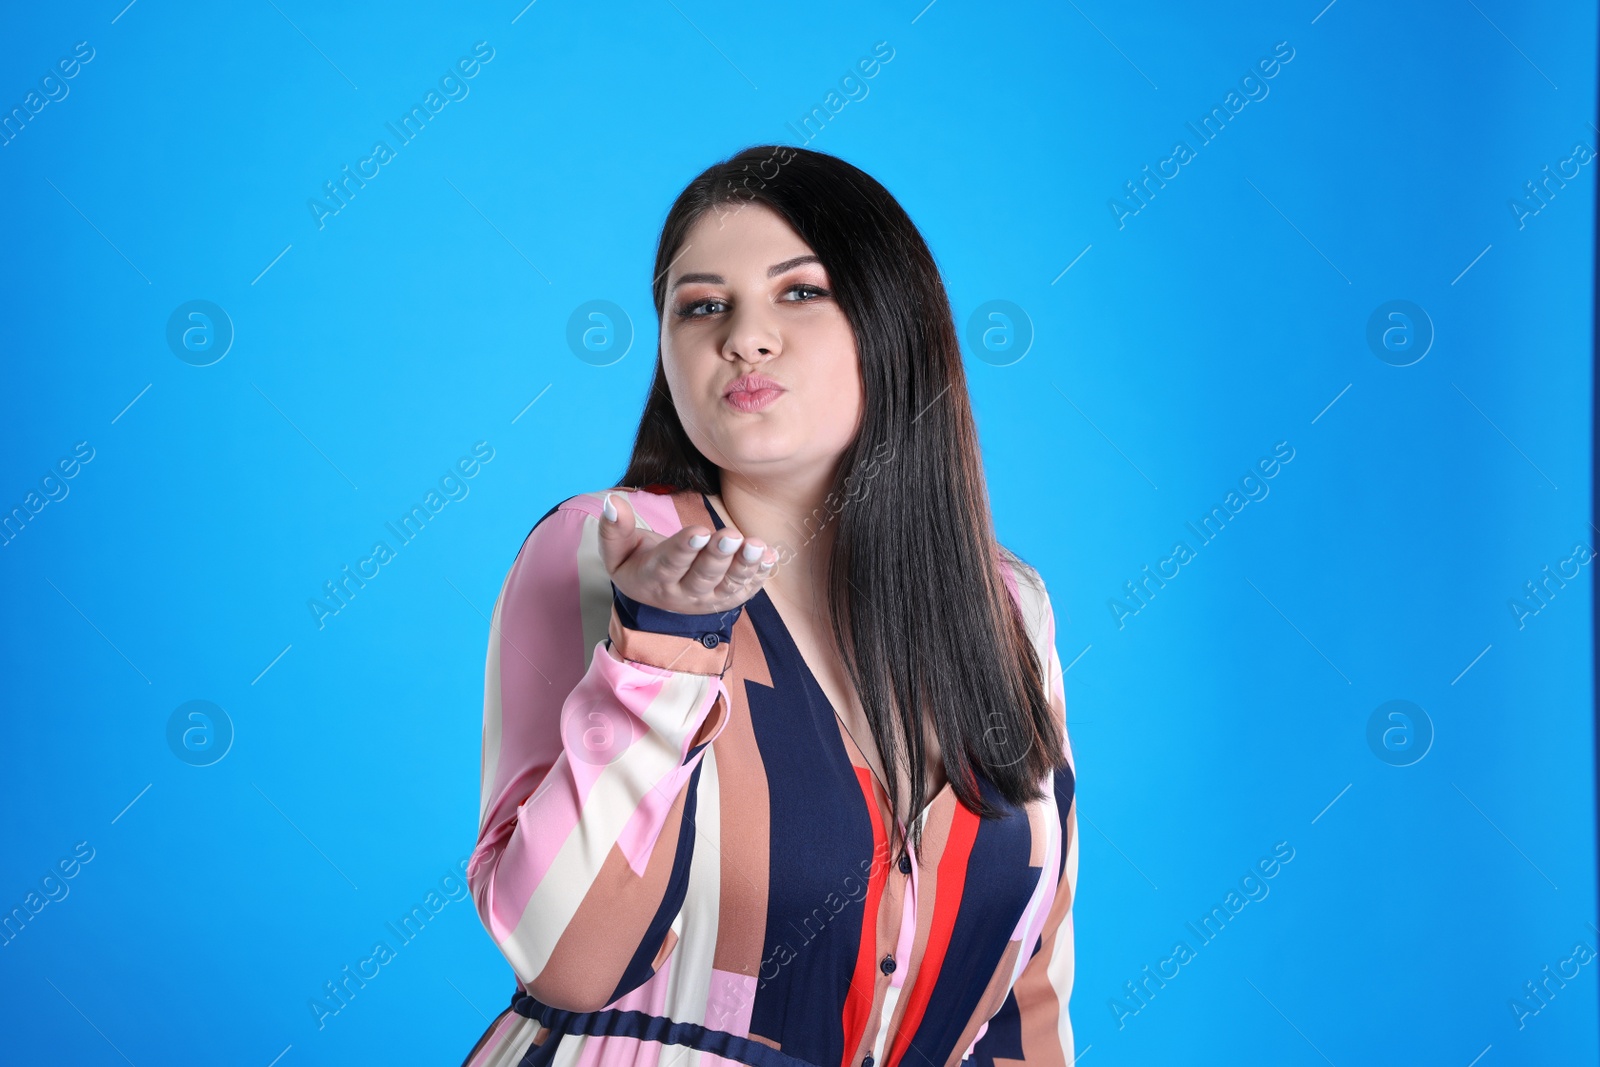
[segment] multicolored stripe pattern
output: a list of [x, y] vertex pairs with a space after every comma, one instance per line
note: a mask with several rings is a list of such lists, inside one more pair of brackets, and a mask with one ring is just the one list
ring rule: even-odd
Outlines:
[[[981, 776], [979, 786], [1005, 813], [982, 821], [945, 786], [922, 812], [923, 862], [888, 853], [888, 797], [818, 685], [764, 591], [722, 618], [645, 610], [614, 591], [598, 551], [602, 491], [566, 499], [540, 518], [509, 570], [494, 610], [487, 653], [479, 834], [467, 877], [482, 921], [516, 975], [512, 1001], [484, 1032], [462, 1067], [721, 1067], [853, 1067], [1033, 1065], [1067, 1067], [1075, 1058], [1068, 1004], [1074, 971], [1072, 915], [1078, 854], [1072, 762], [1045, 783], [1045, 799], [1020, 808], [1007, 805]], [[1025, 616], [1064, 731], [1065, 708], [1051, 601], [1036, 571], [1004, 567], [1004, 580]], [[624, 490], [640, 526], [668, 535], [690, 524], [723, 525], [703, 494], [650, 487]]]

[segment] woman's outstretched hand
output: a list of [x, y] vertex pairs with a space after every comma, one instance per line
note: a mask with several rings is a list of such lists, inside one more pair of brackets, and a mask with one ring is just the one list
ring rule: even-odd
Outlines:
[[747, 541], [731, 526], [715, 531], [701, 525], [690, 525], [669, 536], [637, 527], [633, 510], [623, 493], [608, 493], [600, 523], [600, 554], [613, 583], [624, 595], [655, 608], [689, 614], [709, 614], [729, 610], [743, 603], [756, 594], [772, 571], [779, 553], [755, 539]]

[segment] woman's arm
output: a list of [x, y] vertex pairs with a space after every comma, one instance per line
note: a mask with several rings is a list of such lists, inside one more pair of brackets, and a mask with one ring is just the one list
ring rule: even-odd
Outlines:
[[642, 607], [615, 592], [599, 555], [598, 500], [579, 495], [541, 518], [518, 554], [496, 602], [487, 653], [479, 836], [467, 875], [481, 919], [528, 992], [547, 1004], [569, 1010], [597, 1010], [651, 977], [674, 943], [669, 926], [681, 904], [693, 842], [693, 788], [703, 751], [728, 721], [722, 676], [731, 657], [730, 632], [739, 608], [716, 616], [692, 616]]
[[1044, 583], [1036, 571], [1017, 573], [1019, 598], [1043, 667], [1047, 691], [1066, 745], [1067, 767], [1054, 773], [1052, 784], [1059, 832], [1058, 848], [1051, 853], [1055, 864], [1042, 875], [1056, 882], [1053, 899], [1038, 932], [1023, 948], [1031, 954], [1003, 1004], [974, 1041], [970, 1067], [993, 1067], [996, 1063], [1045, 1064], [1057, 1065], [1074, 1063], [1074, 1039], [1068, 1008], [1075, 970], [1072, 906], [1075, 896], [1078, 868], [1078, 842], [1075, 797], [1075, 775], [1065, 719], [1064, 678], [1056, 640], [1055, 618]]

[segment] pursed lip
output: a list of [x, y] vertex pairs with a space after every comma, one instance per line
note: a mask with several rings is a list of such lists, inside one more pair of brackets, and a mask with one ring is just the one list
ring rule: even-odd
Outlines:
[[724, 398], [743, 392], [754, 392], [769, 389], [785, 391], [784, 387], [776, 381], [759, 374], [751, 373], [736, 379], [727, 386], [724, 391]]

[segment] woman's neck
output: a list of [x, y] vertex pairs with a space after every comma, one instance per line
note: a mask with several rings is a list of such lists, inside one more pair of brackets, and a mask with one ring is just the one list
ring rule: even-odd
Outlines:
[[725, 519], [747, 538], [756, 538], [780, 551], [780, 565], [766, 585], [803, 608], [811, 609], [823, 593], [827, 557], [837, 524], [836, 510], [827, 499], [832, 480], [818, 476], [808, 479], [769, 480], [757, 484], [734, 472], [724, 470], [720, 494], [713, 495]]

